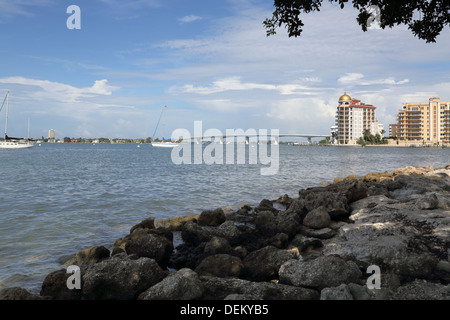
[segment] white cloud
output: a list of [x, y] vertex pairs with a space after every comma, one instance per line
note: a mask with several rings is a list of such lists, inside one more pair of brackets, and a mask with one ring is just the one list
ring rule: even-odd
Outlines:
[[360, 73], [348, 73], [343, 76], [341, 76], [338, 80], [339, 83], [344, 84], [350, 84], [355, 82], [358, 81], [364, 77], [364, 75]]
[[94, 94], [101, 95], [111, 95], [113, 91], [119, 89], [118, 87], [111, 86], [106, 83], [109, 82], [105, 79], [101, 80], [96, 80], [93, 86], [89, 88], [84, 89]]
[[[193, 93], [203, 95], [207, 95], [229, 91], [245, 91], [256, 90], [275, 91], [282, 95], [300, 94], [305, 95], [313, 94], [312, 89], [306, 86], [298, 84], [286, 84], [278, 85], [258, 83], [243, 83], [237, 75], [232, 77], [226, 78], [214, 81], [210, 86], [195, 86], [191, 84], [185, 85], [182, 87], [181, 91], [187, 93]], [[177, 91], [177, 88], [172, 88], [172, 92]]]
[[[152, 73], [152, 77], [169, 81], [176, 81], [176, 85], [171, 85], [168, 94], [191, 106], [193, 113], [198, 112], [202, 117], [212, 116], [217, 112], [233, 114], [238, 111], [241, 118], [250, 123], [255, 120], [253, 116], [255, 109], [262, 115], [259, 120], [290, 130], [300, 130], [309, 128], [316, 133], [327, 133], [333, 124], [338, 98], [345, 91], [366, 103], [375, 105], [385, 125], [394, 118], [401, 105], [403, 95], [418, 92], [433, 92], [438, 89], [428, 78], [431, 73], [424, 73], [421, 63], [433, 64], [444, 59], [444, 53], [449, 51], [448, 33], [443, 33], [441, 42], [435, 45], [426, 45], [413, 37], [408, 29], [401, 26], [390, 29], [363, 32], [355, 21], [357, 13], [352, 7], [344, 10], [324, 5], [321, 12], [304, 16], [305, 31], [300, 38], [288, 38], [284, 29], [280, 28], [275, 36], [267, 37], [261, 23], [266, 18], [271, 16], [272, 11], [264, 11], [247, 0], [244, 13], [236, 9], [237, 15], [214, 21], [214, 32], [208, 32], [206, 36], [198, 34], [190, 38], [174, 38], [159, 42], [151, 47], [165, 53], [166, 61], [174, 61], [171, 66]], [[158, 59], [153, 57], [151, 67], [155, 66]], [[445, 93], [445, 85], [438, 88]]]
[[405, 84], [409, 82], [409, 79], [405, 79], [400, 81], [396, 81], [393, 77], [391, 77], [384, 79], [380, 79], [364, 81], [360, 82], [361, 85], [385, 85], [400, 85]]
[[405, 84], [409, 82], [409, 79], [399, 80], [401, 81], [396, 81], [394, 77], [391, 77], [383, 79], [367, 80], [363, 80], [364, 76], [363, 74], [359, 73], [348, 73], [343, 76], [342, 76], [338, 79], [338, 83], [339, 83], [343, 85], [362, 85], [366, 86], [375, 85], [400, 85]]
[[305, 77], [301, 79], [302, 81], [306, 82], [315, 83], [319, 83], [323, 81], [318, 77]]
[[[266, 37], [262, 21], [273, 14], [271, 5], [248, 1], [230, 1], [229, 11], [234, 15], [215, 19], [202, 19], [209, 25], [191, 36], [167, 36], [162, 33], [138, 42], [133, 46], [113, 48], [120, 53], [120, 59], [114, 68], [101, 69], [95, 65], [107, 65], [107, 61], [89, 60], [89, 64], [70, 65], [64, 61], [58, 61], [67, 68], [97, 71], [103, 75], [97, 79], [120, 79], [120, 87], [131, 87], [136, 96], [117, 96], [118, 87], [105, 80], [98, 80], [81, 89], [70, 84], [16, 77], [0, 79], [1, 84], [22, 86], [23, 97], [42, 105], [41, 111], [79, 119], [88, 126], [86, 131], [96, 135], [102, 125], [109, 130], [136, 130], [128, 121], [142, 121], [142, 109], [133, 105], [151, 108], [156, 105], [173, 102], [186, 113], [178, 112], [173, 120], [180, 126], [189, 126], [192, 119], [211, 119], [211, 126], [235, 126], [233, 120], [251, 124], [257, 114], [260, 127], [279, 127], [286, 131], [308, 131], [312, 133], [328, 133], [330, 126], [334, 124], [334, 115], [338, 97], [346, 90], [350, 95], [375, 106], [385, 125], [394, 118], [403, 101], [424, 101], [435, 95], [450, 101], [450, 85], [443, 82], [447, 75], [450, 48], [449, 33], [444, 31], [437, 44], [427, 45], [413, 37], [407, 28], [397, 27], [393, 29], [362, 31], [355, 21], [357, 11], [352, 8], [341, 9], [325, 4], [321, 12], [304, 15], [304, 32], [300, 38], [287, 38], [285, 28], [280, 28], [276, 36]], [[160, 0], [135, 0], [124, 3], [119, 0], [96, 0], [103, 2], [115, 15], [127, 17], [144, 15], [145, 9], [159, 7]], [[15, 1], [0, 0], [0, 7], [10, 3], [10, 12], [23, 10], [25, 15], [29, 7], [22, 5], [14, 7]], [[171, 15], [183, 23], [199, 21], [200, 15]], [[224, 124], [228, 116], [231, 124]], [[150, 89], [142, 94], [141, 88]], [[138, 113], [141, 119], [133, 119]]]
[[30, 7], [43, 6], [54, 5], [54, 0], [24, 0], [18, 1], [4, 0], [0, 0], [0, 23], [13, 17], [18, 15], [25, 16], [32, 16], [33, 14], [29, 9]]
[[100, 95], [111, 95], [113, 91], [118, 90], [119, 88], [108, 84], [106, 79], [100, 80], [96, 80], [92, 87], [82, 88], [77, 88], [73, 86], [61, 83], [44, 80], [40, 80], [21, 77], [11, 77], [7, 78], [1, 78], [0, 83], [36, 87], [42, 90], [29, 90], [29, 94], [34, 96], [36, 98], [43, 100], [57, 100], [61, 102], [75, 102], [81, 98], [94, 97]]
[[202, 20], [202, 18], [201, 16], [193, 15], [188, 15], [178, 19], [180, 22], [184, 23], [188, 23], [193, 22], [198, 20]]

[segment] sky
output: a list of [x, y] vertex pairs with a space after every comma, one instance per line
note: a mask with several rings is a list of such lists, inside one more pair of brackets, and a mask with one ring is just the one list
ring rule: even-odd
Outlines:
[[[398, 110], [405, 102], [427, 102], [430, 97], [437, 96], [446, 101], [450, 101], [450, 29], [444, 29], [434, 44], [416, 38], [404, 25], [389, 29], [373, 28], [364, 33], [356, 21], [357, 11], [348, 5], [344, 10], [325, 1], [320, 12], [303, 15], [304, 31], [300, 38], [289, 38], [282, 26], [274, 36], [267, 37], [262, 22], [273, 15], [273, 0], [129, 0], [0, 0], [0, 100], [10, 91], [8, 136], [26, 136], [29, 122], [30, 137], [48, 137], [48, 129], [55, 129], [56, 137], [115, 138], [144, 138], [153, 136], [162, 109], [166, 105], [165, 135], [169, 136], [171, 131], [181, 128], [194, 132], [194, 121], [202, 121], [203, 130], [218, 129], [225, 133], [226, 129], [278, 129], [280, 133], [329, 134], [334, 121], [338, 99], [345, 91], [351, 96], [376, 107], [377, 117], [387, 132], [389, 123], [395, 123]], [[66, 21], [73, 15], [66, 10], [71, 4], [80, 7], [80, 29], [69, 29]], [[0, 113], [0, 131], [4, 131], [5, 107]]]

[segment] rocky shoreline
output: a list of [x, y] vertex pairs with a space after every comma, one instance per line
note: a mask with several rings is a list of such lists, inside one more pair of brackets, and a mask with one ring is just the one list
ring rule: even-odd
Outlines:
[[[440, 169], [413, 167], [400, 168], [392, 172], [371, 173], [361, 177], [351, 176], [321, 186], [300, 190], [297, 198], [284, 196], [274, 200], [263, 199], [257, 207], [245, 206], [234, 212], [225, 212], [221, 209], [207, 210], [196, 216], [156, 221], [151, 217], [132, 227], [129, 234], [118, 240], [109, 248], [101, 246], [88, 248], [73, 255], [64, 265], [77, 265], [80, 269], [81, 289], [68, 289], [67, 279], [72, 276], [65, 268], [49, 273], [44, 281], [39, 295], [34, 295], [21, 288], [5, 288], [0, 291], [0, 299], [7, 300], [257, 300], [450, 300], [450, 165]], [[368, 285], [372, 275], [368, 270], [370, 266], [378, 266], [381, 288], [373, 288]]]

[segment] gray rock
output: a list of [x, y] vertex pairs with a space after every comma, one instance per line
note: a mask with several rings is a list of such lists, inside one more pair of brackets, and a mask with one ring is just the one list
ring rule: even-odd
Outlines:
[[241, 233], [240, 231], [234, 223], [233, 221], [225, 221], [217, 227], [211, 230], [210, 233], [211, 231], [212, 236], [216, 236], [225, 238], [230, 244], [231, 245], [235, 245], [237, 242]]
[[267, 199], [263, 199], [255, 209], [256, 212], [267, 211], [275, 212], [275, 213], [279, 211], [274, 207], [273, 202], [274, 204], [274, 202]]
[[268, 236], [272, 236], [276, 234], [278, 231], [277, 225], [275, 222], [275, 218], [276, 216], [274, 212], [270, 211], [260, 211], [255, 214], [255, 217], [254, 221], [256, 229]]
[[240, 258], [226, 254], [217, 254], [215, 255], [209, 256], [202, 260], [195, 270], [199, 275], [211, 276], [226, 277], [238, 277], [241, 273], [243, 268], [243, 264]]
[[203, 295], [203, 299], [208, 300], [221, 300], [231, 295], [241, 295], [245, 297], [260, 300], [315, 300], [319, 299], [319, 295], [318, 291], [306, 288], [297, 287], [269, 282], [254, 282], [246, 280], [233, 278], [205, 277], [201, 276], [200, 279], [204, 286], [205, 290]]
[[305, 217], [303, 221], [303, 224], [307, 227], [315, 229], [319, 229], [326, 228], [330, 226], [331, 219], [326, 208], [322, 206], [321, 206], [309, 212]]
[[296, 234], [300, 225], [300, 219], [299, 214], [291, 210], [287, 210], [285, 211], [276, 212], [268, 211], [261, 211], [256, 213], [254, 221], [256, 228], [268, 237], [274, 236], [278, 233], [285, 233], [290, 237]]
[[368, 289], [366, 285], [360, 285], [351, 283], [347, 286], [355, 301], [356, 300], [392, 300], [394, 297], [394, 293], [391, 289], [383, 287], [379, 289]]
[[282, 249], [286, 248], [289, 242], [289, 237], [287, 234], [283, 233], [277, 233], [277, 234], [267, 240], [267, 245], [270, 245], [280, 249]]
[[217, 226], [225, 222], [226, 218], [225, 214], [222, 208], [218, 208], [214, 210], [204, 210], [200, 215], [198, 219], [198, 224], [201, 226]]
[[28, 291], [25, 289], [17, 287], [13, 287], [9, 288], [4, 288], [0, 290], [0, 300], [48, 300], [51, 298], [49, 297], [43, 297], [32, 294]]
[[78, 252], [71, 258], [64, 262], [65, 266], [75, 265], [80, 266], [84, 264], [94, 264], [108, 258], [110, 255], [110, 251], [103, 246], [93, 246], [95, 247], [88, 248]]
[[450, 264], [448, 261], [440, 260], [436, 266], [436, 273], [439, 277], [441, 279], [445, 281], [450, 282]]
[[351, 283], [347, 285], [348, 289], [352, 296], [354, 300], [371, 300], [371, 296], [369, 292], [369, 290], [366, 285], [361, 285], [353, 283]]
[[130, 230], [130, 234], [134, 232], [133, 231], [139, 228], [146, 229], [155, 229], [155, 227], [154, 223], [155, 219], [154, 217], [150, 217], [133, 226]]
[[136, 229], [132, 234], [130, 240], [126, 242], [124, 249], [129, 254], [135, 254], [139, 257], [147, 257], [155, 260], [163, 267], [167, 265], [171, 254], [173, 250], [173, 242], [166, 237], [161, 235], [146, 231], [146, 229]]
[[309, 237], [299, 234], [297, 234], [292, 240], [290, 244], [291, 247], [297, 247], [299, 250], [301, 255], [303, 255], [307, 254], [311, 251], [314, 251], [319, 249], [323, 247], [323, 244], [321, 240], [315, 238]]
[[307, 213], [307, 209], [306, 207], [305, 200], [303, 199], [297, 198], [299, 199], [293, 199], [291, 203], [289, 205], [286, 210], [287, 213], [294, 213], [302, 220]]
[[416, 205], [419, 209], [424, 210], [430, 210], [438, 208], [439, 202], [439, 201], [435, 193], [430, 193], [432, 194], [427, 194], [420, 198], [416, 201]]
[[365, 183], [361, 183], [355, 180], [345, 180], [340, 182], [329, 185], [325, 187], [318, 187], [305, 189], [299, 191], [299, 199], [304, 201], [305, 207], [308, 212], [313, 210], [322, 206], [326, 208], [331, 218], [337, 220], [348, 217], [349, 213], [349, 204], [355, 201], [365, 198], [368, 194], [368, 190]]
[[328, 239], [332, 238], [336, 236], [337, 232], [330, 228], [315, 229], [309, 228], [305, 226], [300, 226], [299, 229], [299, 233], [305, 236], [320, 239]]
[[245, 247], [241, 246], [238, 246], [233, 249], [232, 254], [241, 258], [242, 259], [243, 259], [247, 256], [248, 252], [248, 251]]
[[412, 282], [399, 287], [395, 295], [395, 300], [450, 300], [450, 285], [445, 285], [438, 283], [429, 282], [425, 280], [416, 279]]
[[229, 253], [233, 250], [229, 243], [225, 238], [221, 237], [214, 236], [211, 240], [206, 243], [204, 250], [204, 254], [207, 255], [211, 255], [225, 253]]
[[182, 226], [182, 230], [181, 232], [182, 238], [185, 242], [193, 245], [196, 246], [203, 242], [207, 242], [212, 239], [214, 235], [211, 231], [207, 230], [206, 230], [201, 227], [196, 223], [192, 221], [188, 221]]
[[[67, 280], [72, 274], [68, 274], [66, 269], [61, 269], [49, 273], [45, 278], [42, 284], [40, 292], [41, 296], [51, 297], [52, 300], [80, 300], [82, 296], [82, 290], [77, 289], [69, 290], [67, 286]], [[80, 266], [81, 274], [85, 271], [86, 266]]]
[[138, 300], [190, 300], [199, 299], [202, 295], [204, 290], [203, 285], [198, 276], [195, 272], [188, 268], [184, 268], [168, 276], [139, 295]]
[[250, 294], [230, 294], [223, 299], [226, 300], [259, 300], [258, 298]]
[[345, 284], [341, 284], [340, 286], [329, 288], [325, 288], [321, 290], [320, 296], [320, 300], [354, 300], [354, 299], [347, 285]]
[[287, 237], [293, 237], [298, 231], [299, 226], [301, 225], [300, 222], [301, 217], [300, 217], [298, 213], [291, 211], [282, 211], [278, 212], [275, 218], [276, 232], [279, 233], [283, 233], [287, 235], [289, 236]]
[[329, 287], [335, 287], [342, 284], [355, 283], [360, 283], [362, 274], [357, 265], [353, 262], [344, 260], [337, 256], [321, 256], [315, 259], [306, 261], [294, 260], [288, 261], [281, 266], [279, 270], [279, 275], [280, 283], [297, 286], [312, 287], [321, 289]]
[[132, 300], [137, 298], [139, 294], [163, 279], [166, 275], [154, 259], [143, 257], [134, 260], [127, 257], [122, 254], [118, 254], [107, 260], [105, 260], [89, 267], [82, 275], [82, 283], [83, 299], [90, 300]]
[[319, 190], [315, 190], [315, 192], [310, 191], [311, 192], [300, 193], [300, 197], [304, 199], [307, 210], [309, 212], [320, 207], [325, 207], [329, 214], [332, 219], [338, 219], [345, 218], [349, 216], [349, 207], [347, 202], [347, 198], [343, 194], [330, 191]]
[[[407, 201], [390, 200], [382, 196], [369, 197], [352, 204], [351, 219], [355, 222], [340, 227], [340, 235], [329, 242], [323, 251], [324, 255], [336, 254], [347, 260], [354, 260], [362, 269], [372, 264], [383, 266], [382, 273], [392, 273], [404, 278], [418, 278], [431, 279], [436, 277], [436, 266], [440, 260], [446, 259], [448, 254], [445, 249], [450, 241], [450, 235], [447, 230], [450, 226], [450, 217], [445, 210], [439, 209], [422, 210], [417, 208], [417, 201], [422, 195], [417, 195]], [[373, 202], [377, 205], [369, 205]]]
[[296, 248], [287, 250], [277, 248], [273, 246], [267, 246], [248, 254], [243, 261], [244, 267], [244, 273], [246, 278], [255, 281], [265, 281], [277, 278], [280, 266], [287, 261], [293, 259], [297, 259], [300, 257], [299, 252]]

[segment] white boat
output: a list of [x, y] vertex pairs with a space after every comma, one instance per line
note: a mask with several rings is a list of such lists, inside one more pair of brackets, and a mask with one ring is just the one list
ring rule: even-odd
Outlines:
[[163, 118], [163, 137], [161, 142], [153, 142], [150, 144], [154, 147], [160, 147], [171, 148], [176, 147], [180, 144], [173, 142], [172, 142], [169, 140], [165, 140], [164, 137], [165, 117], [165, 110], [167, 107], [168, 106], [164, 106], [156, 127], [152, 139], [152, 141], [154, 141], [154, 137], [158, 128], [161, 118], [162, 116]]
[[180, 144], [171, 142], [166, 142], [162, 141], [164, 142], [152, 142], [151, 145], [155, 147], [164, 147], [171, 148], [176, 147]]
[[5, 133], [5, 137], [4, 141], [0, 141], [0, 149], [24, 149], [31, 148], [34, 146], [34, 142], [28, 138], [26, 139], [9, 137], [7, 134], [8, 117], [9, 107], [9, 96], [10, 92], [8, 91], [1, 107], [0, 110], [1, 112], [6, 100], [6, 114]]

